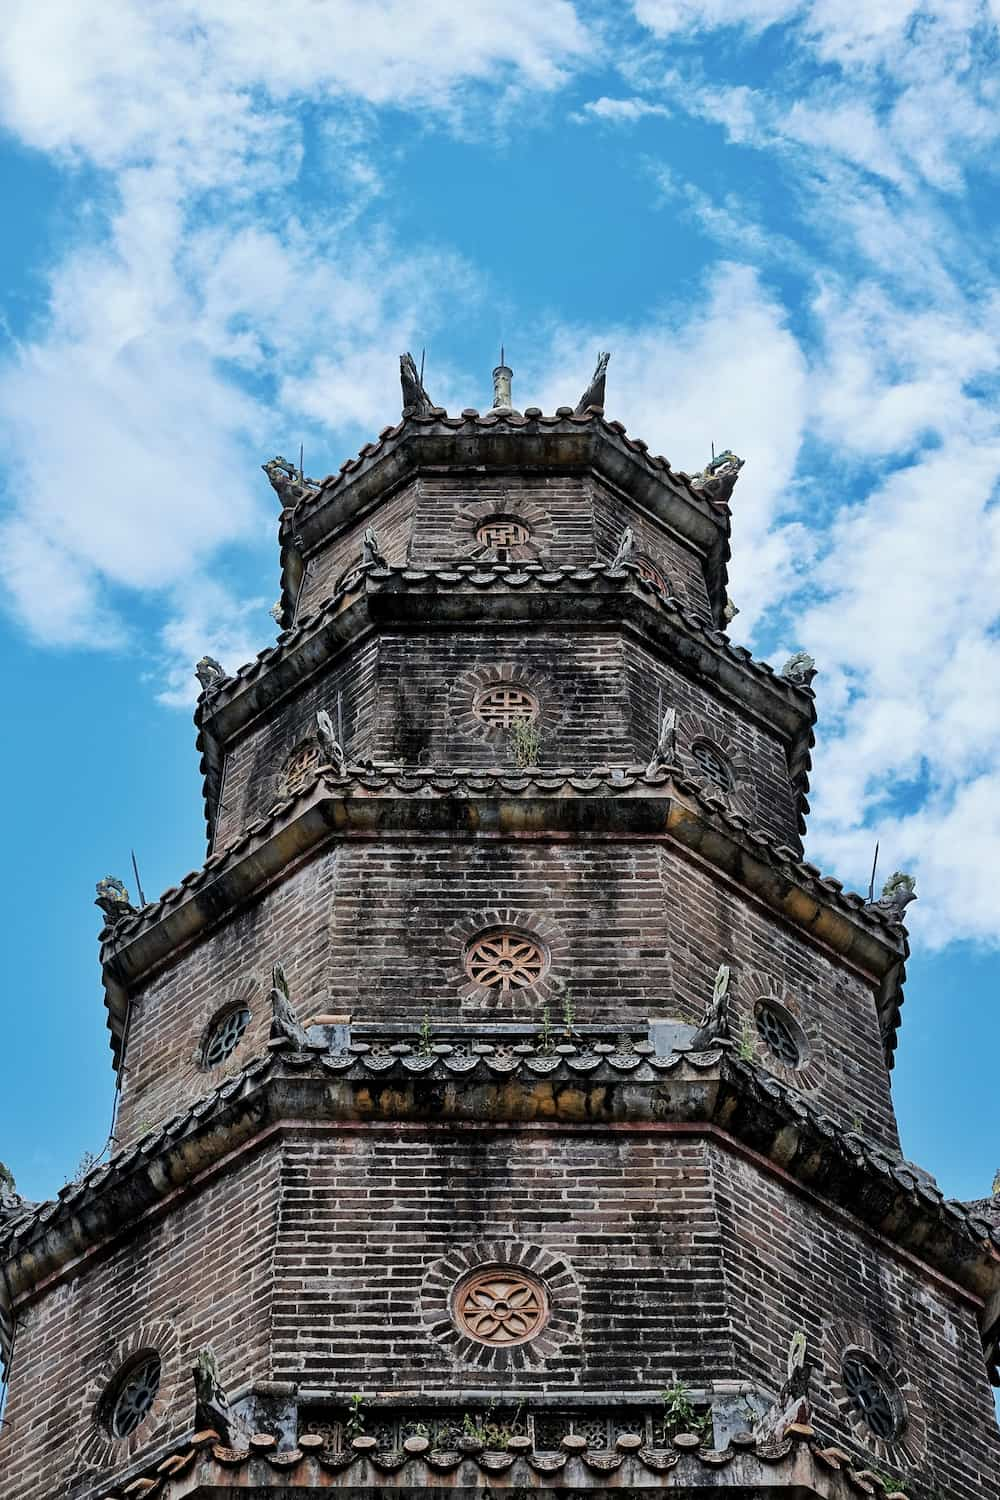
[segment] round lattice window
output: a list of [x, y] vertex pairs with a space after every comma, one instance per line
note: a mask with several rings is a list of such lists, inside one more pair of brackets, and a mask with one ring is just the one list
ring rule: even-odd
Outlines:
[[112, 1438], [121, 1439], [130, 1436], [149, 1414], [159, 1390], [161, 1375], [160, 1355], [147, 1353], [123, 1370], [113, 1384], [105, 1405], [105, 1425]]
[[651, 560], [642, 555], [636, 555], [633, 560], [638, 576], [650, 584], [662, 593], [667, 595], [668, 591], [662, 574]]
[[474, 939], [468, 946], [465, 963], [467, 973], [472, 980], [485, 987], [505, 993], [533, 985], [540, 979], [548, 966], [545, 951], [535, 939], [511, 930], [501, 930], [482, 934]]
[[282, 780], [285, 791], [289, 793], [297, 791], [306, 781], [319, 763], [320, 752], [317, 744], [310, 742], [299, 747], [289, 758], [282, 771]]
[[788, 1013], [770, 1001], [762, 1000], [755, 1007], [755, 1022], [758, 1033], [769, 1053], [786, 1067], [796, 1069], [802, 1064], [807, 1049], [801, 1029]]
[[210, 1028], [204, 1045], [202, 1057], [203, 1066], [207, 1069], [217, 1068], [234, 1052], [250, 1022], [252, 1013], [248, 1007], [232, 1008], [216, 1020]]
[[525, 544], [530, 538], [530, 530], [523, 522], [505, 516], [496, 516], [486, 519], [477, 527], [476, 536], [478, 543], [490, 549], [500, 551]]
[[906, 1420], [905, 1404], [897, 1386], [891, 1376], [862, 1351], [850, 1350], [843, 1356], [841, 1364], [841, 1377], [851, 1405], [875, 1436], [885, 1442], [892, 1442], [901, 1432]]
[[728, 763], [724, 756], [708, 740], [696, 740], [691, 747], [691, 755], [704, 777], [720, 790], [726, 792], [732, 789], [732, 774]]
[[462, 1331], [479, 1343], [497, 1347], [508, 1347], [525, 1343], [534, 1338], [545, 1325], [548, 1314], [548, 1301], [543, 1283], [520, 1268], [496, 1266], [475, 1271], [461, 1280], [455, 1288], [452, 1305], [454, 1321]]
[[474, 702], [474, 711], [480, 720], [492, 727], [508, 728], [517, 721], [532, 721], [537, 717], [539, 710], [538, 701], [531, 692], [514, 684], [504, 683], [487, 688], [478, 694]]

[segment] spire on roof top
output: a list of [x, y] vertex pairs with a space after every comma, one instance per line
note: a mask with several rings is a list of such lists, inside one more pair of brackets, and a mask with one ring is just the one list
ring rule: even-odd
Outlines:
[[493, 372], [494, 397], [493, 402], [493, 408], [500, 410], [510, 410], [512, 406], [512, 395], [511, 391], [512, 369], [506, 365], [504, 357], [504, 348], [501, 344], [500, 362]]
[[605, 400], [606, 371], [610, 356], [610, 352], [601, 351], [598, 356], [597, 366], [589, 384], [580, 399], [575, 409], [577, 414], [585, 413], [591, 406], [596, 407], [603, 411]]

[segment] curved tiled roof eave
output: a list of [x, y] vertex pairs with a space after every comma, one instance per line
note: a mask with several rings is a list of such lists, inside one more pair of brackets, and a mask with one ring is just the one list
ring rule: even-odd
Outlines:
[[622, 1434], [613, 1449], [572, 1448], [549, 1452], [521, 1449], [493, 1450], [467, 1441], [453, 1451], [434, 1450], [427, 1439], [408, 1439], [402, 1451], [381, 1451], [372, 1439], [362, 1436], [342, 1451], [325, 1450], [322, 1438], [302, 1435], [295, 1446], [281, 1446], [271, 1433], [255, 1433], [242, 1448], [226, 1448], [212, 1429], [189, 1434], [118, 1484], [102, 1490], [98, 1500], [118, 1500], [135, 1495], [181, 1500], [215, 1492], [247, 1497], [270, 1493], [348, 1490], [353, 1495], [409, 1494], [433, 1489], [462, 1494], [498, 1492], [552, 1494], [605, 1493], [612, 1473], [615, 1491], [637, 1494], [659, 1490], [682, 1495], [731, 1493], [769, 1495], [786, 1491], [800, 1500], [857, 1500], [858, 1496], [875, 1496], [882, 1500], [906, 1500], [885, 1487], [880, 1476], [845, 1451], [820, 1439], [810, 1425], [793, 1424], [779, 1442], [763, 1442], [748, 1432], [734, 1436], [724, 1450], [707, 1449], [696, 1434], [680, 1434], [663, 1447], [636, 1446], [630, 1435]]
[[[195, 1185], [216, 1161], [256, 1142], [261, 1131], [281, 1122], [292, 1129], [305, 1120], [356, 1120], [366, 1126], [373, 1074], [390, 1085], [400, 1118], [419, 1120], [439, 1109], [445, 1079], [456, 1129], [464, 1119], [481, 1126], [485, 1101], [500, 1087], [513, 1123], [535, 1120], [534, 1092], [542, 1088], [558, 1101], [564, 1076], [586, 1091], [588, 1069], [612, 1123], [626, 1121], [638, 1128], [662, 1120], [663, 1095], [670, 1093], [670, 1120], [714, 1129], [774, 1163], [776, 1169], [926, 1265], [941, 1271], [985, 1306], [983, 1339], [995, 1340], [1000, 1326], [1000, 1228], [944, 1196], [926, 1176], [825, 1115], [803, 1096], [761, 1067], [718, 1048], [657, 1058], [650, 1046], [625, 1054], [585, 1042], [573, 1052], [471, 1055], [470, 1061], [436, 1054], [430, 1061], [416, 1050], [332, 1052], [321, 1034], [308, 1052], [297, 1052], [280, 1043], [180, 1113], [62, 1190], [55, 1201], [32, 1206], [0, 1231], [4, 1276], [0, 1282], [0, 1330], [10, 1327], [10, 1297], [20, 1299], [54, 1275], [77, 1266], [81, 1255], [120, 1234], [122, 1223], [136, 1224], [166, 1198]], [[527, 1101], [523, 1116], [515, 1111], [519, 1078]], [[566, 1128], [580, 1128], [575, 1111]]]

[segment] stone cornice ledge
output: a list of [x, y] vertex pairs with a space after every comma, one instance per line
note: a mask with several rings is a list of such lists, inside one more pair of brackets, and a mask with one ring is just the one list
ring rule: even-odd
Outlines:
[[666, 838], [687, 849], [800, 929], [862, 970], [878, 985], [878, 1007], [887, 1056], [894, 1051], [907, 946], [905, 931], [787, 848], [734, 813], [723, 800], [686, 781], [680, 768], [598, 768], [582, 774], [566, 769], [533, 772], [351, 767], [342, 779], [326, 766], [295, 795], [278, 803], [235, 841], [135, 915], [103, 935], [101, 955], [113, 1048], [117, 1059], [127, 1008], [126, 991], [326, 842], [334, 840], [401, 836], [415, 839], [583, 837]]
[[60, 1193], [56, 1201], [28, 1208], [6, 1226], [0, 1241], [5, 1273], [0, 1285], [6, 1313], [55, 1277], [76, 1271], [82, 1258], [121, 1237], [181, 1192], [190, 1190], [277, 1130], [404, 1128], [486, 1131], [508, 1130], [706, 1132], [745, 1149], [770, 1170], [964, 1290], [980, 1307], [984, 1342], [994, 1340], [1000, 1279], [1000, 1228], [943, 1195], [930, 1179], [833, 1120], [762, 1068], [716, 1048], [704, 1053], [653, 1059], [647, 1051], [627, 1065], [614, 1056], [596, 1054], [601, 1060], [583, 1073], [565, 1055], [521, 1057], [515, 1074], [480, 1057], [464, 1079], [440, 1055], [417, 1070], [391, 1051], [376, 1079], [364, 1057], [330, 1052], [320, 1037], [308, 1052], [289, 1051], [280, 1046]]

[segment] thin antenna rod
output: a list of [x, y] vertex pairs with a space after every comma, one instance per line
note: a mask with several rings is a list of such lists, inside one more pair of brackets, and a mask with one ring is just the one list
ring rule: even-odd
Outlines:
[[869, 903], [874, 902], [874, 895], [877, 864], [879, 852], [879, 842], [877, 841], [875, 847], [872, 870], [869, 888], [868, 899]]
[[425, 361], [425, 349], [422, 347], [421, 354], [420, 372], [419, 377], [420, 385], [423, 386]]
[[301, 442], [300, 445], [300, 464], [299, 468], [300, 478], [300, 482], [304, 482], [304, 470], [303, 466], [304, 446]]
[[712, 462], [716, 461], [715, 460], [715, 450], [714, 442], [711, 443], [711, 450]]
[[136, 882], [137, 891], [140, 903], [143, 908], [146, 904], [146, 899], [142, 888], [135, 852], [131, 849], [131, 859]]
[[504, 346], [505, 345], [501, 344], [500, 357], [500, 365], [503, 366], [505, 365], [505, 353]]

